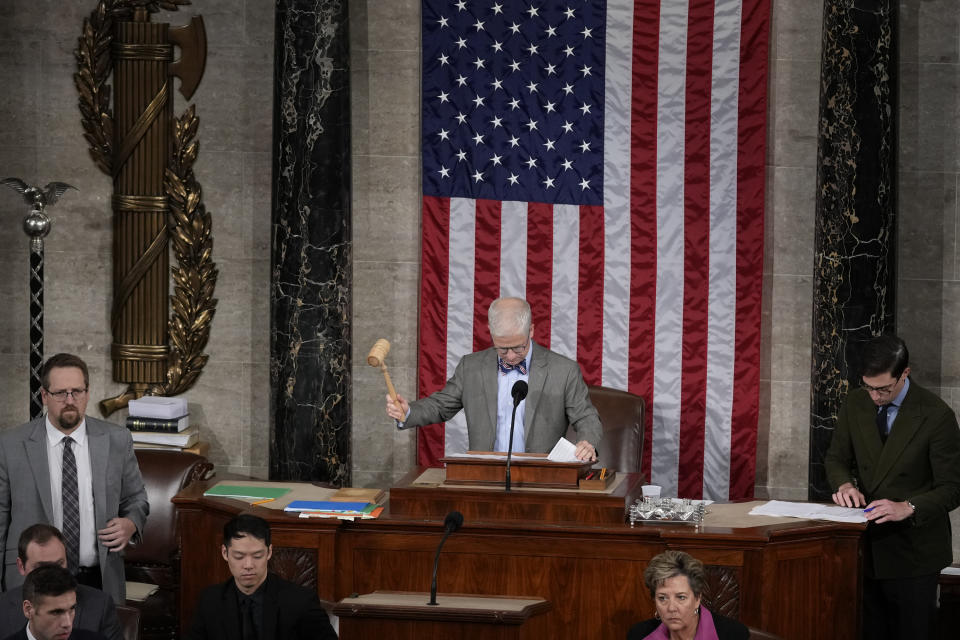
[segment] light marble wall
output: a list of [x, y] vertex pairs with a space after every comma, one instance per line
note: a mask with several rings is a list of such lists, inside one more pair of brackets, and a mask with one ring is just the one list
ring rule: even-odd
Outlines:
[[822, 24], [822, 2], [815, 0], [774, 0], [772, 5], [768, 81], [767, 178], [761, 370], [761, 412], [758, 430], [757, 495], [789, 499], [807, 499], [810, 395], [814, 234], [820, 55]]
[[417, 398], [416, 385], [420, 229], [419, 168], [419, 40], [420, 2], [416, 0], [354, 0], [350, 1], [354, 256], [353, 317], [353, 484], [369, 486], [389, 486], [416, 463], [414, 431], [397, 431], [384, 412], [386, 389], [382, 373], [366, 364], [367, 353], [377, 338], [387, 338], [392, 346], [386, 362], [398, 393], [409, 398]]
[[[960, 269], [957, 228], [960, 223], [960, 28], [960, 5], [951, 0], [934, 0], [925, 3], [901, 2], [899, 207], [898, 248], [898, 329], [910, 348], [913, 377], [926, 386], [937, 390], [955, 410], [960, 411]], [[954, 560], [960, 559], [960, 509], [952, 513], [954, 533]]]
[[[269, 415], [269, 281], [273, 43], [273, 3], [256, 0], [200, 0], [178, 12], [154, 17], [178, 26], [200, 13], [205, 19], [209, 52], [205, 75], [193, 100], [200, 118], [200, 154], [195, 170], [213, 219], [214, 257], [220, 272], [216, 293], [219, 302], [207, 351], [211, 359], [195, 387], [186, 393], [203, 438], [211, 443], [210, 457], [220, 469], [263, 476], [267, 473], [267, 441]], [[77, 186], [51, 211], [55, 227], [46, 242], [46, 354], [69, 350], [84, 357], [91, 367], [90, 415], [100, 416], [95, 403], [124, 389], [111, 379], [109, 317], [112, 288], [110, 180], [91, 163], [83, 137], [73, 80], [74, 52], [84, 17], [96, 6], [96, 1], [6, 0], [0, 4], [0, 155], [0, 174], [43, 184], [55, 178]], [[19, 223], [26, 210], [16, 193], [5, 189], [0, 194], [0, 241], [6, 250], [0, 258], [0, 270], [9, 277], [0, 283], [4, 303], [0, 310], [0, 398], [3, 424], [17, 424], [28, 415], [28, 245]], [[181, 113], [187, 104], [177, 92], [175, 112]], [[109, 419], [121, 423], [126, 413], [116, 413]]]

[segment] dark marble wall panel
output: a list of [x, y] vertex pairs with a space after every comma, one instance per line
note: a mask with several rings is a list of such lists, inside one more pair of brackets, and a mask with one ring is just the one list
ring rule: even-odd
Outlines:
[[833, 433], [835, 416], [851, 384], [859, 381], [855, 357], [858, 341], [895, 328], [896, 169], [897, 55], [897, 2], [890, 0], [826, 0], [824, 7], [815, 239], [813, 345], [809, 486], [809, 499], [827, 499], [830, 493], [822, 462]]
[[315, 480], [344, 484], [350, 480], [350, 398], [351, 376], [350, 289], [351, 277], [350, 163], [349, 38], [346, 0], [277, 0], [274, 85], [274, 176], [271, 296], [272, 314], [271, 372], [273, 419], [269, 478], [276, 480]]

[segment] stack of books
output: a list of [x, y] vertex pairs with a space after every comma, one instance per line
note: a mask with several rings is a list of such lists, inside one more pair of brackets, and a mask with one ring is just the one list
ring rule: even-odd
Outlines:
[[203, 455], [206, 454], [198, 449], [199, 431], [197, 427], [190, 425], [187, 402], [184, 398], [176, 397], [145, 396], [139, 399], [131, 400], [128, 405], [129, 415], [125, 423], [131, 433], [135, 448], [152, 448], [184, 450]]
[[326, 501], [294, 500], [283, 511], [298, 513], [300, 518], [318, 517], [323, 518], [336, 518], [348, 520], [377, 518], [383, 512], [383, 507], [375, 503], [362, 502]]

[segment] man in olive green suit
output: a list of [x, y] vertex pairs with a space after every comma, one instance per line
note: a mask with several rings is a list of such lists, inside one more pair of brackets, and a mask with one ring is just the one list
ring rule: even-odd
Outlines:
[[832, 499], [839, 505], [864, 508], [868, 526], [865, 536], [863, 602], [863, 638], [930, 638], [934, 628], [937, 584], [940, 570], [952, 563], [952, 544], [949, 512], [960, 505], [960, 432], [954, 411], [935, 395], [909, 379], [908, 350], [900, 338], [886, 334], [866, 342], [861, 353], [862, 388], [850, 392], [839, 414], [835, 433], [825, 459], [828, 480], [835, 491]]
[[596, 451], [602, 437], [602, 427], [596, 410], [592, 404], [578, 363], [533, 342], [533, 326], [529, 304], [524, 299], [507, 297], [495, 300], [489, 307], [488, 320], [493, 347], [467, 355], [460, 362], [444, 388], [428, 397], [409, 403], [401, 395], [395, 404], [388, 394], [386, 410], [400, 428], [418, 427], [452, 419], [461, 409], [465, 411], [470, 449], [480, 451], [507, 451], [510, 443], [509, 433], [513, 401], [510, 390], [517, 381], [528, 383], [529, 393], [517, 408], [512, 451], [544, 453], [550, 451], [571, 425], [577, 434], [576, 455], [581, 460], [596, 461]]

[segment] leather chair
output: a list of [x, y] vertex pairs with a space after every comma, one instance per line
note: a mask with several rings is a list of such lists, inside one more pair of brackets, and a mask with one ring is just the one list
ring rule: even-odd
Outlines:
[[[597, 410], [603, 427], [603, 441], [600, 445], [597, 467], [605, 467], [622, 472], [640, 473], [641, 467], [644, 432], [644, 399], [640, 396], [624, 391], [600, 386], [588, 386], [588, 392], [592, 403]], [[570, 429], [567, 438], [576, 443], [576, 436]]]
[[139, 640], [140, 636], [139, 627], [140, 617], [140, 613], [138, 609], [134, 607], [123, 605], [116, 605], [116, 611], [123, 639], [126, 640]]
[[214, 467], [205, 457], [177, 450], [137, 449], [136, 454], [148, 497], [150, 509], [141, 543], [127, 548], [125, 552], [126, 580], [156, 585], [159, 589], [142, 602], [129, 600], [127, 604], [139, 609], [142, 637], [146, 640], [176, 640], [179, 635], [179, 599], [180, 557], [174, 506], [171, 501], [174, 496], [193, 481], [206, 477]]

